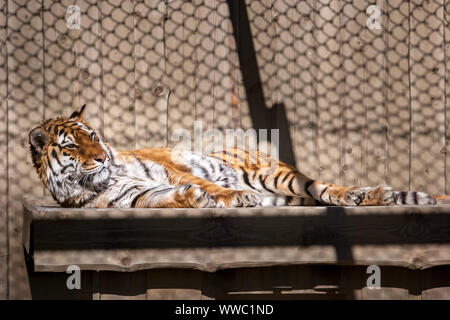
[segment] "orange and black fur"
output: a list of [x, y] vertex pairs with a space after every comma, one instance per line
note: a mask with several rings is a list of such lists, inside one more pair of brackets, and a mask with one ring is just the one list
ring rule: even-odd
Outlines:
[[273, 159], [261, 153], [235, 149], [212, 154], [208, 156], [192, 152], [181, 152], [166, 148], [153, 148], [128, 151], [117, 151], [102, 141], [84, 118], [85, 106], [79, 111], [75, 112], [68, 118], [62, 117], [45, 121], [41, 125], [30, 132], [29, 139], [33, 163], [40, 178], [59, 204], [69, 207], [94, 207], [98, 208], [113, 207], [123, 208], [162, 207], [231, 207], [297, 205], [318, 204], [339, 206], [417, 204], [425, 205], [434, 204], [440, 199], [421, 192], [407, 191], [393, 191], [389, 186], [366, 187], [350, 187], [338, 186], [313, 180], [302, 174], [297, 169]]

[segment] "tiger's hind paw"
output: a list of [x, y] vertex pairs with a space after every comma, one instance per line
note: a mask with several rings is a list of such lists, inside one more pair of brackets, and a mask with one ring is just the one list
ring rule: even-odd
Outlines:
[[255, 193], [248, 191], [239, 191], [239, 196], [236, 197], [237, 202], [238, 200], [238, 205], [236, 206], [249, 207], [253, 207], [261, 205], [261, 200]]
[[389, 206], [395, 204], [395, 195], [391, 187], [386, 185], [381, 185], [374, 187], [366, 187], [366, 192], [363, 201], [358, 205], [363, 206]]
[[215, 198], [199, 186], [191, 184], [185, 184], [180, 192], [183, 192], [190, 203], [190, 207], [197, 208], [212, 208], [217, 206], [217, 202]]

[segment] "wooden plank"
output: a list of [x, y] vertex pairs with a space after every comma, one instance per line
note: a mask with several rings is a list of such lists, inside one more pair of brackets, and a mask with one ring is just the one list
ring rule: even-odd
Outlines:
[[[202, 126], [203, 132], [214, 128], [214, 107], [213, 82], [211, 79], [212, 74], [211, 69], [214, 64], [214, 44], [211, 39], [213, 34], [214, 26], [208, 21], [216, 14], [214, 11], [214, 1], [208, 0], [199, 2], [195, 2], [196, 6], [194, 16], [196, 20], [197, 26], [195, 37], [195, 60], [197, 67], [195, 77], [195, 94], [196, 98], [195, 109], [195, 119]], [[200, 146], [196, 146], [197, 150], [200, 150]]]
[[[348, 265], [390, 265], [419, 269], [448, 264], [450, 260], [448, 246], [450, 226], [447, 217], [450, 213], [450, 206], [416, 207], [412, 206], [332, 208], [322, 207], [298, 207], [227, 209], [139, 209], [131, 210], [66, 209], [55, 207], [34, 206], [27, 201], [26, 206], [33, 216], [35, 270], [57, 272], [63, 270], [67, 265], [76, 264], [87, 270], [133, 271], [157, 268], [191, 268], [206, 271], [248, 266], [268, 266], [284, 264], [307, 264], [314, 263]], [[351, 250], [349, 255], [336, 254], [346, 249]], [[337, 234], [340, 240], [336, 241]]]
[[7, 159], [8, 131], [7, 133], [8, 123], [7, 117], [8, 109], [8, 54], [6, 49], [7, 23], [7, 9], [6, 0], [1, 0], [0, 5], [0, 89], [0, 152], [3, 156], [0, 161], [0, 299], [4, 300], [7, 299], [7, 289], [8, 275], [7, 271], [8, 265], [7, 261], [8, 247], [8, 243], [7, 239], [8, 235], [7, 224], [8, 220], [8, 190], [7, 186], [8, 180], [8, 164]]
[[[79, 65], [78, 55], [73, 53], [77, 51], [75, 48], [80, 36], [80, 29], [67, 29], [66, 20], [69, 16], [66, 13], [67, 7], [73, 3], [69, 1], [56, 2], [49, 0], [43, 1], [43, 16], [42, 20], [43, 26], [44, 40], [42, 45], [43, 49], [44, 91], [44, 119], [48, 119], [63, 116], [68, 116], [75, 110], [79, 109], [81, 105], [79, 97], [81, 88], [79, 78], [81, 72]], [[80, 11], [80, 22], [85, 20], [84, 13]], [[48, 195], [48, 190], [44, 188], [44, 193]]]
[[73, 4], [69, 1], [56, 2], [48, 0], [44, 2], [43, 22], [44, 26], [44, 66], [45, 88], [44, 96], [45, 104], [45, 118], [50, 118], [58, 116], [69, 116], [74, 110], [78, 110], [83, 104], [88, 104], [88, 119], [91, 125], [101, 134], [103, 133], [103, 114], [101, 88], [102, 75], [101, 68], [101, 29], [100, 12], [97, 6], [93, 6], [87, 1], [80, 1], [76, 3], [80, 10], [80, 29], [68, 29], [66, 23], [68, 6]]
[[[336, 266], [315, 266], [276, 266], [268, 268], [252, 268], [230, 269], [218, 272], [206, 278], [209, 280], [211, 287], [211, 293], [218, 299], [343, 299], [342, 292], [334, 292], [341, 289], [340, 276], [340, 267]], [[332, 286], [334, 290], [327, 290]]]
[[169, 92], [167, 85], [167, 78], [165, 74], [164, 39], [164, 31], [165, 5], [163, 1], [155, 0], [144, 0], [136, 3], [135, 8], [135, 54], [136, 72], [135, 76], [136, 86], [136, 148], [153, 147], [163, 147], [167, 145], [167, 103]]
[[92, 276], [92, 300], [99, 300], [101, 299], [100, 282], [100, 271], [96, 270], [97, 271], [89, 271], [89, 272]]
[[317, 103], [316, 88], [317, 70], [316, 41], [314, 37], [314, 24], [316, 12], [316, 6], [317, 2], [313, 0], [302, 1], [297, 4], [297, 19], [298, 23], [293, 24], [295, 36], [294, 46], [296, 61], [295, 66], [297, 75], [294, 80], [295, 88], [295, 106], [296, 104], [294, 149], [296, 157], [297, 168], [303, 173], [313, 178], [318, 177], [318, 171], [319, 167], [318, 163], [317, 142], [318, 137], [317, 118]]
[[37, 300], [91, 300], [93, 292], [92, 284], [93, 284], [92, 278], [96, 271], [81, 271], [81, 289], [77, 289], [69, 290], [66, 285], [68, 274], [64, 272], [58, 273], [48, 273], [30, 272], [30, 283], [32, 299]]
[[[58, 3], [49, 0], [44, 2], [43, 22], [44, 34], [44, 40], [43, 47], [47, 49], [44, 52], [44, 71], [45, 85], [44, 100], [46, 101], [45, 114], [45, 118], [50, 118], [58, 116], [67, 116], [80, 107], [81, 77], [87, 78], [88, 71], [80, 69], [79, 52], [78, 48], [82, 31], [84, 29], [68, 29], [66, 25], [66, 11], [71, 2], [65, 1]], [[82, 27], [88, 27], [85, 21], [90, 19], [87, 13], [85, 15], [86, 5], [80, 12], [80, 22], [86, 24]]]
[[409, 45], [410, 41], [409, 34], [409, 3], [401, 0], [393, 0], [387, 2], [387, 24], [385, 25], [387, 37], [387, 50], [386, 56], [387, 70], [387, 90], [388, 158], [388, 184], [392, 186], [395, 190], [408, 190], [410, 185], [409, 173], [410, 163], [410, 102]]
[[[360, 295], [360, 299], [365, 300], [405, 300], [409, 299], [409, 293], [407, 288], [383, 287], [383, 284], [381, 288], [372, 288], [362, 287]], [[382, 272], [382, 276], [386, 277], [386, 272]], [[407, 286], [409, 282], [403, 282], [404, 285]], [[396, 272], [396, 276], [400, 276], [402, 275]]]
[[129, 149], [135, 149], [135, 71], [134, 48], [134, 28], [135, 24], [134, 13], [134, 0], [101, 1], [102, 25], [102, 57], [103, 79], [104, 119], [104, 134], [106, 141], [116, 148]]
[[245, 130], [254, 127], [255, 125], [254, 121], [251, 116], [249, 101], [249, 97], [247, 96], [247, 92], [244, 81], [244, 75], [247, 66], [243, 62], [243, 56], [245, 59], [246, 41], [249, 39], [244, 39], [248, 31], [243, 28], [246, 22], [241, 20], [243, 20], [243, 9], [247, 10], [246, 1], [240, 1], [237, 3], [231, 2], [232, 6], [230, 13], [233, 23], [233, 29], [235, 37], [235, 43], [237, 51], [237, 56], [239, 60], [235, 64], [238, 68], [235, 74], [236, 85], [235, 94], [235, 106], [239, 118], [237, 127]]
[[339, 13], [342, 2], [335, 0], [319, 0], [317, 3], [317, 14], [314, 23], [314, 35], [317, 42], [317, 78], [315, 81], [317, 89], [318, 121], [317, 119], [318, 135], [319, 174], [318, 179], [326, 182], [339, 184], [342, 179], [342, 171], [340, 160], [341, 146], [341, 116], [339, 90], [339, 74], [340, 70], [339, 49]]
[[367, 179], [362, 179], [367, 172], [363, 166], [364, 149], [366, 124], [364, 97], [364, 52], [363, 31], [365, 27], [365, 11], [366, 1], [345, 2], [340, 13], [340, 29], [339, 33], [340, 49], [340, 83], [339, 87], [340, 101], [340, 106], [342, 113], [342, 129], [341, 156], [342, 183], [347, 186], [354, 186], [365, 185]]
[[434, 268], [429, 270], [425, 270], [422, 276], [422, 283], [423, 289], [421, 293], [421, 298], [424, 300], [446, 300], [450, 299], [450, 269], [447, 265], [442, 267]]
[[[387, 83], [387, 66], [388, 62], [386, 58], [386, 46], [388, 34], [387, 30], [389, 23], [386, 16], [387, 12], [386, 1], [380, 1], [373, 2], [380, 9], [380, 21], [381, 29], [370, 29], [365, 26], [367, 18], [367, 14], [360, 15], [360, 24], [365, 27], [365, 44], [363, 61], [365, 66], [364, 71], [364, 84], [363, 89], [364, 95], [365, 115], [367, 127], [365, 133], [366, 137], [365, 150], [365, 159], [362, 172], [359, 175], [365, 175], [366, 179], [365, 185], [378, 185], [387, 183], [387, 154], [388, 150], [387, 135], [387, 93], [388, 88]], [[367, 9], [361, 3], [361, 11], [363, 12]]]
[[417, 0], [412, 0], [410, 11], [410, 42], [411, 50], [410, 54], [411, 100], [411, 154], [410, 189], [419, 190], [434, 194], [441, 194], [445, 192], [445, 156], [443, 151], [445, 147], [445, 141], [444, 84], [445, 80], [444, 76], [445, 70], [444, 62], [443, 37], [443, 1], [424, 2]]
[[[269, 109], [263, 110], [273, 117], [272, 126], [279, 130], [280, 141], [279, 154], [280, 160], [295, 166], [296, 158], [304, 151], [294, 148], [295, 144], [291, 143], [295, 140], [296, 126], [297, 121], [295, 93], [296, 87], [296, 80], [299, 76], [299, 69], [296, 63], [295, 40], [295, 34], [297, 30], [296, 22], [299, 18], [296, 8], [297, 1], [293, 0], [291, 1], [274, 1], [273, 5], [274, 15], [273, 22], [275, 30], [274, 41], [275, 52], [273, 58], [276, 70], [277, 87], [272, 88], [272, 97], [273, 105], [267, 105]], [[253, 33], [254, 37], [257, 34]]]
[[147, 282], [147, 275], [146, 271], [139, 271], [137, 272], [124, 273], [108, 272], [99, 272], [99, 280], [100, 300], [146, 300]]
[[[173, 1], [168, 3], [166, 7], [166, 20], [164, 26], [165, 54], [166, 64], [166, 73], [171, 91], [168, 103], [168, 111], [167, 126], [169, 140], [168, 145], [172, 147], [178, 144], [179, 140], [172, 141], [172, 134], [177, 130], [187, 130], [192, 140], [194, 126], [194, 105], [193, 100], [195, 96], [193, 93], [194, 77], [189, 77], [189, 72], [195, 71], [194, 52], [194, 47], [188, 43], [189, 37], [194, 35], [194, 31], [184, 24], [185, 20], [186, 22], [196, 24], [192, 18], [194, 14], [194, 7], [192, 3], [186, 2]], [[193, 143], [191, 140], [186, 143]]]
[[40, 123], [43, 118], [43, 73], [42, 66], [43, 52], [42, 45], [43, 41], [41, 11], [42, 4], [32, 1], [8, 1], [8, 27], [7, 40], [8, 64], [8, 146], [7, 155], [9, 164], [8, 175], [8, 230], [9, 248], [8, 271], [9, 294], [8, 299], [22, 299], [30, 297], [29, 285], [25, 267], [21, 235], [22, 225], [22, 198], [24, 194], [33, 195], [42, 195], [42, 185], [32, 167], [28, 146], [28, 132]]
[[450, 299], [450, 287], [448, 286], [446, 287], [438, 287], [426, 290], [422, 293], [422, 300], [446, 300]]
[[261, 84], [263, 98], [265, 107], [271, 109], [275, 101], [273, 96], [274, 90], [271, 80], [277, 76], [277, 70], [274, 61], [276, 50], [281, 48], [274, 47], [280, 43], [274, 40], [279, 37], [275, 30], [281, 26], [274, 25], [275, 22], [273, 18], [274, 15], [278, 15], [277, 1], [270, 0], [256, 1], [246, 0], [248, 1], [244, 1], [251, 33], [253, 38], [253, 43], [256, 55], [255, 57], [258, 67]]
[[[214, 48], [212, 52], [214, 56], [213, 75], [214, 123], [214, 127], [224, 133], [226, 129], [232, 129], [235, 127], [233, 119], [233, 79], [232, 75], [233, 59], [232, 53], [234, 41], [232, 30], [232, 22], [230, 18], [230, 12], [228, 2], [220, 1], [215, 1], [215, 7], [210, 15], [213, 16], [213, 35]], [[222, 149], [225, 147], [217, 146]]]
[[146, 271], [147, 277], [146, 288], [147, 286], [146, 300], [153, 300], [166, 299], [175, 300], [173, 299], [182, 300], [198, 300], [202, 299], [202, 273], [196, 270], [176, 269], [155, 270]]
[[[234, 91], [235, 100], [233, 106], [240, 118], [240, 124], [238, 120], [235, 125], [245, 130], [252, 128], [257, 130], [272, 128], [275, 124], [276, 118], [272, 116], [273, 112], [268, 107], [264, 98], [263, 85], [261, 81], [261, 72], [258, 63], [258, 53], [255, 47], [253, 29], [256, 26], [251, 26], [254, 22], [250, 16], [254, 14], [250, 6], [250, 2], [242, 1], [238, 2], [228, 1], [230, 9], [233, 27], [233, 31], [239, 60], [239, 66], [240, 72], [236, 72], [234, 78], [236, 85]], [[261, 32], [257, 28], [255, 32]]]
[[73, 4], [68, 1], [56, 2], [49, 0], [43, 2], [44, 7], [43, 16], [43, 26], [44, 38], [43, 47], [45, 47], [43, 54], [45, 90], [44, 91], [44, 99], [45, 103], [44, 112], [44, 118], [48, 119], [60, 116], [69, 116], [73, 110], [79, 106], [74, 104], [79, 103], [78, 98], [80, 90], [78, 79], [78, 66], [77, 55], [73, 54], [75, 43], [80, 35], [80, 30], [75, 29], [69, 30], [66, 25], [66, 12], [68, 5]]
[[450, 88], [447, 83], [448, 79], [450, 79], [450, 25], [448, 22], [450, 19], [450, 2], [445, 2], [444, 15], [444, 21], [447, 21], [444, 25], [444, 30], [445, 58], [444, 56], [445, 62], [445, 102], [445, 130], [446, 128], [445, 136], [446, 138], [445, 145], [445, 194], [448, 194], [450, 191], [450, 141], [448, 140], [450, 136]]
[[77, 60], [79, 91], [77, 99], [74, 99], [72, 104], [75, 109], [80, 108], [83, 104], [87, 104], [87, 119], [92, 127], [101, 135], [104, 136], [104, 98], [102, 94], [102, 83], [103, 79], [102, 60], [102, 24], [101, 7], [95, 1], [83, 0], [76, 3], [80, 8], [82, 16], [80, 34], [73, 48]]
[[[188, 1], [182, 3], [181, 10], [183, 14], [182, 20], [177, 22], [182, 26], [183, 34], [181, 49], [182, 57], [183, 82], [181, 84], [183, 91], [179, 107], [177, 107], [183, 114], [182, 122], [185, 122], [184, 126], [191, 131], [191, 136], [194, 137], [193, 129], [195, 118], [195, 106], [197, 102], [196, 91], [196, 85], [197, 63], [195, 57], [197, 37], [196, 31], [198, 27], [198, 21], [195, 17], [195, 11], [200, 2], [201, 1]], [[178, 17], [174, 16], [172, 17], [175, 19]], [[170, 127], [170, 122], [168, 124]]]
[[[68, 290], [65, 286], [67, 274], [32, 272], [30, 276], [33, 299], [90, 299], [95, 291], [94, 274], [102, 276], [102, 299], [190, 299], [194, 300], [207, 299], [302, 299], [362, 299], [366, 300], [423, 299], [443, 300], [448, 298], [448, 287], [450, 283], [449, 266], [443, 266], [419, 271], [396, 267], [381, 267], [381, 289], [367, 289], [366, 284], [368, 276], [365, 266], [303, 265], [305, 266], [278, 266], [259, 268], [237, 268], [208, 273], [186, 269], [167, 269], [139, 271], [132, 273], [83, 271], [81, 290]], [[147, 293], [143, 297], [142, 292]]]
[[230, 73], [231, 77], [232, 93], [232, 110], [233, 128], [236, 129], [241, 128], [240, 108], [241, 104], [240, 99], [240, 86], [239, 79], [242, 78], [239, 62], [238, 44], [239, 40], [235, 36], [236, 34], [239, 38], [239, 29], [235, 30], [233, 23], [233, 21], [237, 21], [236, 27], [239, 28], [239, 12], [238, 14], [239, 6], [229, 7], [229, 19], [228, 28], [227, 45], [230, 51], [229, 54], [229, 61], [231, 65], [231, 69]]

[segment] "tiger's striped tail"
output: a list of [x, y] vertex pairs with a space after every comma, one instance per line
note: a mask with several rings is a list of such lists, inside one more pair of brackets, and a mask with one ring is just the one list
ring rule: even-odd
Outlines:
[[393, 194], [395, 204], [400, 205], [427, 205], [446, 204], [450, 204], [450, 195], [443, 195], [433, 196], [429, 194], [423, 192], [409, 191], [394, 191]]

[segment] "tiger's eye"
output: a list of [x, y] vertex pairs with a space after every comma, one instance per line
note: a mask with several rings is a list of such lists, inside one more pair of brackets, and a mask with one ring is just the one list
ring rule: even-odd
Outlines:
[[90, 135], [91, 140], [98, 142], [99, 140], [98, 136], [97, 136], [93, 131]]
[[72, 149], [76, 149], [79, 147], [77, 145], [73, 144], [69, 144], [63, 147], [66, 147], [64, 148]]

